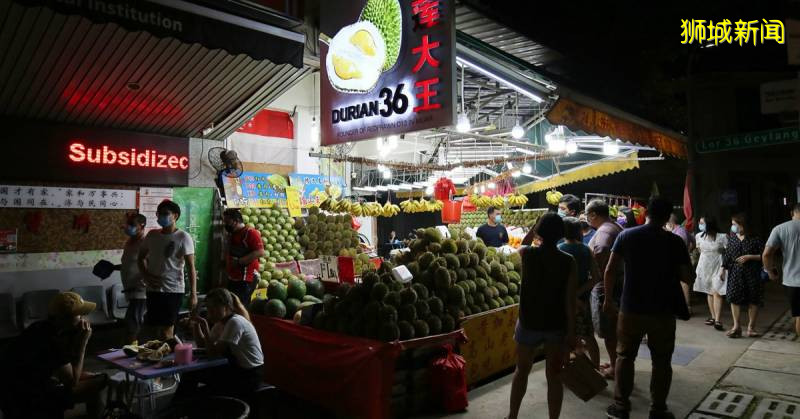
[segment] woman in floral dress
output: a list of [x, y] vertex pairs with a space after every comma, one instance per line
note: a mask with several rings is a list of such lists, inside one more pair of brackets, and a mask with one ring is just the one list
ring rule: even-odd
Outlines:
[[723, 269], [723, 258], [728, 241], [727, 236], [721, 233], [718, 224], [714, 218], [706, 216], [699, 219], [698, 228], [700, 232], [696, 240], [698, 249], [700, 253], [696, 269], [696, 279], [693, 286], [694, 291], [707, 294], [707, 300], [710, 316], [706, 321], [706, 325], [713, 326], [718, 330], [724, 330], [721, 320], [723, 297], [726, 293], [726, 282], [722, 273]]
[[743, 336], [739, 321], [742, 308], [746, 309], [748, 313], [748, 322], [747, 337], [754, 337], [761, 336], [755, 329], [759, 307], [763, 305], [764, 283], [761, 278], [762, 266], [761, 255], [764, 249], [764, 244], [760, 239], [754, 236], [744, 214], [739, 214], [732, 217], [731, 234], [725, 255], [723, 265], [727, 274], [727, 283], [726, 296], [731, 305], [731, 309], [733, 320], [733, 327], [725, 334], [729, 337], [736, 338]]

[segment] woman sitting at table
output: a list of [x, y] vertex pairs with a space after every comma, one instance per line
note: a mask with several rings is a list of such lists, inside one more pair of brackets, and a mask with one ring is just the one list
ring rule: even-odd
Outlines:
[[[226, 289], [218, 288], [208, 293], [205, 300], [208, 308], [208, 320], [198, 316], [190, 319], [196, 344], [205, 348], [209, 357], [227, 357], [230, 362], [226, 365], [182, 374], [181, 381], [175, 397], [192, 396], [197, 392], [199, 383], [204, 383], [203, 394], [219, 395], [241, 397], [254, 391], [262, 381], [263, 355], [258, 336], [245, 309], [238, 298]], [[213, 325], [209, 329], [209, 321]]]

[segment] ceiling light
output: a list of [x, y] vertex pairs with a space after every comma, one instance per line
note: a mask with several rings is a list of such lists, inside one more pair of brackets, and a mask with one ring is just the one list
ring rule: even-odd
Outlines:
[[566, 144], [566, 152], [569, 154], [573, 154], [577, 152], [578, 150], [578, 146], [576, 142], [574, 141], [568, 141]]
[[509, 81], [504, 78], [497, 75], [490, 71], [467, 60], [462, 57], [456, 57], [457, 61], [463, 66], [466, 65], [490, 78], [491, 78], [503, 84], [507, 85], [518, 92], [530, 98], [538, 103], [542, 103], [544, 99], [528, 90], [519, 86], [516, 84]]
[[538, 155], [538, 153], [534, 151], [525, 148], [517, 147], [516, 146], [515, 151], [525, 154], [530, 155]]
[[494, 182], [490, 182], [488, 185], [488, 186], [490, 189], [494, 189], [496, 188], [496, 184]]
[[385, 169], [387, 170], [383, 171], [383, 178], [386, 179], [390, 179], [391, 177], [391, 171], [389, 169]]
[[527, 163], [526, 162], [523, 166], [522, 171], [527, 174], [530, 174], [532, 171], [532, 167]]
[[612, 141], [610, 140], [603, 143], [603, 154], [608, 155], [615, 155], [619, 153], [620, 149], [618, 140], [617, 140]]
[[511, 175], [513, 178], [517, 178], [517, 177], [521, 176], [521, 172], [519, 170], [515, 170], [513, 171], [512, 171]]
[[391, 184], [393, 185], [388, 185], [385, 187], [389, 190], [396, 191], [400, 189], [399, 186], [400, 185], [395, 185]]
[[566, 141], [562, 138], [560, 138], [553, 136], [550, 140], [548, 144], [548, 150], [552, 152], [561, 152], [565, 151], [566, 147]]
[[525, 135], [525, 131], [523, 127], [517, 122], [515, 126], [512, 128], [511, 133], [512, 138], [516, 139], [520, 139], [521, 138]]
[[459, 113], [457, 121], [456, 130], [463, 133], [469, 131], [471, 126], [469, 119], [466, 114], [462, 113]]

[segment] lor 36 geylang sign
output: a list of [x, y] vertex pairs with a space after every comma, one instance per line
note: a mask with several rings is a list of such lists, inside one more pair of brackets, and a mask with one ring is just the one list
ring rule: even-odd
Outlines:
[[188, 184], [189, 162], [189, 139], [106, 129], [4, 120], [5, 128], [0, 135], [0, 140], [9, 153], [8, 163], [1, 166], [0, 173], [3, 179], [83, 182], [113, 184], [184, 186]]
[[454, 0], [363, 0], [359, 1], [332, 0], [322, 2], [320, 47], [321, 75], [321, 141], [323, 146], [451, 125], [455, 123], [455, 53]]

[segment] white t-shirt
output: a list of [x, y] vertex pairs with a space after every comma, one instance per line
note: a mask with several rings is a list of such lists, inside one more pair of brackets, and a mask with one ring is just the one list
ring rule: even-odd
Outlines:
[[135, 299], [146, 299], [145, 288], [142, 283], [142, 278], [138, 266], [138, 256], [143, 239], [134, 241], [128, 240], [125, 245], [122, 253], [120, 273], [125, 296], [128, 301]]
[[766, 243], [767, 246], [780, 249], [783, 257], [782, 276], [784, 285], [792, 287], [800, 287], [800, 220], [791, 220], [775, 227], [772, 231]]
[[152, 291], [168, 293], [184, 293], [185, 287], [184, 274], [185, 256], [194, 254], [194, 245], [193, 240], [189, 234], [181, 230], [177, 230], [169, 234], [162, 234], [162, 230], [152, 230], [145, 238], [141, 246], [142, 250], [147, 250], [147, 265], [149, 273], [164, 278], [162, 285], [157, 289], [148, 288], [148, 291]]
[[264, 364], [263, 354], [258, 336], [254, 327], [248, 320], [238, 314], [234, 314], [224, 325], [218, 322], [214, 325], [209, 333], [213, 339], [227, 343], [230, 351], [239, 367], [246, 369], [254, 368]]

